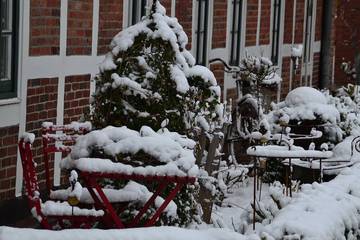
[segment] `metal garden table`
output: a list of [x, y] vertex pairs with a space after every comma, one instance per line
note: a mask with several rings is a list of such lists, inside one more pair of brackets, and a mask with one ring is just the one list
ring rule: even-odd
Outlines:
[[291, 181], [292, 177], [292, 159], [318, 159], [320, 162], [320, 167], [321, 169], [322, 160], [329, 158], [334, 154], [330, 151], [306, 150], [300, 147], [293, 146], [287, 145], [288, 146], [270, 145], [266, 145], [264, 146], [253, 146], [247, 149], [247, 155], [255, 157], [254, 170], [254, 177], [253, 200], [253, 229], [255, 229], [255, 222], [256, 200], [256, 191], [257, 173], [257, 169], [259, 158], [275, 158], [282, 162], [285, 160], [288, 160], [288, 167], [286, 173], [286, 178], [285, 180], [287, 189], [286, 194], [290, 193], [290, 197], [292, 197]]

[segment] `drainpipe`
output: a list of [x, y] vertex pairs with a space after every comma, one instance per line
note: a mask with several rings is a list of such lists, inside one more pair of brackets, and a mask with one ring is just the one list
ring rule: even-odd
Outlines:
[[320, 68], [320, 80], [319, 85], [320, 89], [325, 89], [330, 87], [331, 80], [332, 66], [332, 60], [331, 53], [332, 45], [331, 47], [332, 20], [333, 4], [334, 0], [324, 0], [323, 3], [323, 9], [322, 28], [321, 45]]

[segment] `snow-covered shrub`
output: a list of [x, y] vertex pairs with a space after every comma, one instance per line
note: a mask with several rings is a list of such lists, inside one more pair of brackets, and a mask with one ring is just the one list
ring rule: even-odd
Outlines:
[[311, 127], [316, 126], [320, 126], [328, 140], [336, 143], [342, 139], [342, 132], [338, 125], [340, 121], [340, 114], [338, 110], [327, 97], [327, 95], [311, 87], [300, 87], [290, 91], [284, 101], [277, 104], [272, 104], [273, 109], [266, 117], [271, 126], [273, 132], [279, 132], [282, 130], [282, 126], [281, 122], [285, 122], [285, 125], [302, 126], [310, 125]]
[[[281, 183], [276, 181], [270, 185], [269, 192], [270, 198], [262, 201], [256, 201], [255, 212], [255, 218], [256, 222], [263, 224], [261, 225], [266, 225], [270, 224], [277, 214], [283, 208], [289, 203], [291, 198], [285, 195], [285, 185], [281, 184]], [[245, 219], [250, 228], [253, 221], [253, 211], [254, 207], [252, 202], [249, 207], [247, 212], [241, 217]]]
[[186, 48], [188, 38], [176, 18], [166, 16], [165, 8], [158, 1], [154, 1], [151, 14], [138, 23], [122, 31], [115, 36], [110, 44], [111, 50], [107, 55], [100, 67], [100, 73], [96, 79], [96, 92], [93, 97], [91, 119], [95, 128], [101, 128], [108, 125], [119, 126], [125, 125], [134, 130], [139, 130], [144, 124], [154, 129], [160, 129], [162, 122], [167, 119], [167, 128], [172, 131], [176, 131], [183, 134], [188, 130], [197, 125], [207, 130], [211, 128], [213, 121], [218, 121], [222, 115], [222, 106], [220, 102], [220, 89], [213, 74], [208, 68], [195, 64], [195, 59]]
[[338, 124], [342, 131], [344, 137], [352, 135], [360, 135], [360, 121], [359, 117], [360, 97], [356, 94], [354, 85], [349, 84], [347, 87], [340, 88], [334, 96], [327, 92], [326, 91], [326, 96], [330, 104], [334, 105], [340, 114], [340, 120]]

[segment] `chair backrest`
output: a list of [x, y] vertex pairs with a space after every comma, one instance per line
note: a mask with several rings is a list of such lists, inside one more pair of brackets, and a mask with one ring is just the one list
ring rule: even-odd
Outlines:
[[49, 158], [51, 153], [60, 152], [68, 155], [71, 151], [71, 146], [75, 143], [77, 136], [85, 134], [91, 130], [91, 122], [78, 123], [80, 122], [73, 122], [69, 124], [65, 125], [55, 125], [50, 122], [44, 122], [42, 125], [42, 134], [43, 152], [43, 156], [45, 167], [46, 186], [49, 194], [52, 186], [50, 179], [50, 173]]
[[24, 137], [22, 137], [19, 142], [18, 145], [22, 164], [23, 170], [23, 178], [25, 183], [26, 193], [27, 196], [29, 201], [29, 204], [31, 208], [35, 206], [39, 200], [40, 195], [39, 190], [38, 182], [36, 174], [36, 165], [33, 159], [33, 157], [31, 147], [31, 142]]

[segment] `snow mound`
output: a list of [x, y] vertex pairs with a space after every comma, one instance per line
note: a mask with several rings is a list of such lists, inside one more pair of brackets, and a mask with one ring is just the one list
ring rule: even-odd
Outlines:
[[187, 240], [260, 240], [260, 238], [253, 236], [246, 236], [224, 229], [217, 229], [195, 230], [185, 229], [174, 227], [158, 227], [138, 228], [114, 230], [84, 229], [77, 229], [57, 231], [30, 229], [13, 228], [2, 226], [0, 228], [0, 239], [5, 240], [49, 240], [47, 239], [56, 240], [115, 240], [113, 239], [129, 240]]
[[[171, 132], [164, 128], [156, 132], [149, 127], [143, 126], [139, 132], [131, 130], [126, 127], [115, 127], [109, 126], [103, 129], [91, 132], [78, 138], [69, 157], [62, 161], [62, 167], [67, 168], [77, 167], [80, 170], [108, 172], [115, 172], [131, 174], [154, 175], [172, 175], [183, 176], [187, 175], [196, 176], [199, 168], [195, 165], [195, 159], [193, 151], [196, 143], [192, 140], [175, 132]], [[134, 155], [142, 151], [159, 161], [159, 166], [146, 166], [132, 167], [130, 162], [137, 159], [127, 159], [129, 164], [116, 163], [108, 159], [103, 159], [89, 158], [94, 150], [101, 150], [108, 156], [112, 156], [116, 162], [118, 154]]]
[[270, 122], [276, 122], [276, 119], [272, 119], [277, 115], [281, 116], [285, 115], [289, 116], [289, 120], [296, 120], [300, 121], [305, 120], [314, 120], [319, 119], [326, 123], [335, 124], [340, 121], [340, 114], [336, 107], [329, 103], [325, 95], [321, 92], [313, 88], [309, 87], [300, 87], [290, 91], [286, 98], [284, 102], [280, 102], [279, 104], [275, 105], [275, 112], [279, 113], [270, 113], [268, 117]]
[[314, 103], [323, 104], [327, 104], [327, 100], [323, 93], [313, 88], [309, 87], [299, 87], [289, 92], [285, 100], [286, 105], [289, 106], [296, 106], [309, 104]]
[[264, 231], [271, 235], [275, 239], [301, 239], [289, 237], [299, 235], [303, 240], [328, 239], [358, 239], [359, 235], [358, 231], [360, 222], [360, 178], [358, 177], [360, 173], [360, 165], [358, 164], [344, 170], [333, 180], [329, 182], [321, 184], [315, 183], [302, 185], [301, 191], [294, 196], [288, 205], [281, 209], [270, 224], [264, 227]]

